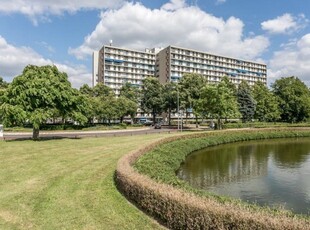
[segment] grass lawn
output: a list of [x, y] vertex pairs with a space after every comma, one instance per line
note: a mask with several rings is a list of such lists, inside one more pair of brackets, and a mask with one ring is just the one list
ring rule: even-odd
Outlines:
[[0, 141], [0, 229], [133, 229], [162, 229], [159, 225], [128, 202], [116, 189], [113, 178], [114, 171], [119, 158], [130, 151], [164, 137], [177, 134], [151, 134], [153, 135], [119, 137], [87, 138], [78, 140], [74, 139], [51, 140], [34, 142], [35, 141], [16, 141], [8, 142]]

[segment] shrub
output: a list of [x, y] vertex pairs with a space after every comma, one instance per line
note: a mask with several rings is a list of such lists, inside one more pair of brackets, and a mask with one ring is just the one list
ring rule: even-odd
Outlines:
[[[224, 143], [256, 139], [304, 136], [310, 136], [310, 131], [302, 129], [298, 130], [278, 129], [271, 129], [262, 131], [253, 130], [245, 131], [227, 131], [193, 134], [168, 138], [155, 143], [145, 148], [133, 152], [125, 156], [119, 160], [116, 172], [116, 180], [118, 188], [133, 202], [148, 213], [163, 222], [168, 228], [177, 229], [309, 229], [309, 218], [303, 218], [287, 212], [258, 207], [254, 205], [249, 205], [230, 199], [208, 195], [187, 187], [186, 183], [178, 179], [175, 174], [175, 171], [188, 154], [194, 151], [205, 147]], [[138, 172], [133, 168], [133, 164], [140, 171]]]

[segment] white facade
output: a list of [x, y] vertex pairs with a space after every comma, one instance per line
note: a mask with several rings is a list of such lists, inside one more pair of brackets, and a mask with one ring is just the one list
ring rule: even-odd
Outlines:
[[157, 71], [156, 75], [162, 83], [173, 81], [177, 81], [186, 73], [196, 73], [205, 77], [208, 82], [215, 83], [220, 81], [222, 77], [227, 76], [231, 79], [231, 82], [237, 85], [243, 80], [247, 81], [249, 85], [254, 85], [258, 80], [266, 84], [267, 82], [267, 66], [264, 64], [233, 58], [211, 54], [203, 52], [173, 46], [169, 46], [158, 53], [156, 62], [158, 71]]
[[99, 53], [98, 51], [94, 51], [96, 52], [93, 52], [93, 56], [92, 71], [93, 72], [92, 75], [92, 85], [93, 87], [97, 84], [98, 74], [99, 57]]
[[99, 51], [98, 70], [98, 76], [95, 82], [102, 82], [106, 85], [112, 88], [117, 96], [121, 87], [127, 82], [138, 87], [142, 86], [142, 80], [147, 77], [151, 76], [155, 76], [155, 54], [150, 50], [146, 50], [145, 52], [137, 51], [121, 48], [110, 46], [105, 46]]

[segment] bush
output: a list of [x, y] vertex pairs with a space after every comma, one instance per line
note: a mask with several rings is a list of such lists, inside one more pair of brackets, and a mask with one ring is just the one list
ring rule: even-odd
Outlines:
[[[196, 150], [204, 148], [208, 146], [231, 142], [258, 139], [306, 136], [310, 136], [310, 130], [269, 129], [261, 131], [225, 131], [204, 133], [181, 136], [177, 136], [160, 141], [143, 149], [138, 150], [121, 158], [118, 164], [116, 172], [116, 180], [118, 188], [132, 201], [148, 213], [163, 222], [168, 228], [175, 229], [307, 229], [310, 223], [308, 218], [303, 218], [284, 211], [273, 210], [239, 202], [233, 199], [224, 199], [218, 196], [212, 196], [189, 187], [175, 175], [175, 171], [188, 154]], [[140, 173], [134, 169], [133, 165]]]

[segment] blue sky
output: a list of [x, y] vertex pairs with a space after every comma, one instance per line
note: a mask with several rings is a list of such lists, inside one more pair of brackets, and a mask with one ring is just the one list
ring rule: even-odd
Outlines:
[[240, 0], [172, 0], [168, 1], [158, 0], [147, 1], [103, 0], [1, 0], [0, 9], [0, 75], [9, 82], [22, 71], [27, 64], [34, 64], [38, 65], [55, 64], [59, 69], [68, 73], [69, 79], [74, 87], [80, 87], [83, 83], [91, 84], [91, 55], [94, 50], [98, 50], [112, 38], [114, 46], [143, 50], [146, 48], [161, 47], [173, 45], [234, 57], [267, 63], [268, 67], [268, 86], [280, 77], [297, 76], [310, 86], [310, 0], [262, 0], [258, 1]]

